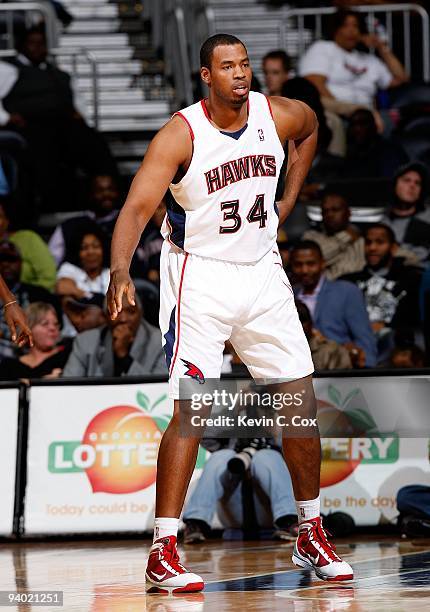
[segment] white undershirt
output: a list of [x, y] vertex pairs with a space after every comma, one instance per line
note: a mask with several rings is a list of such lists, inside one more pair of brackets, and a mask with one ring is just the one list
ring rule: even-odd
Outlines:
[[92, 280], [83, 269], [68, 262], [64, 262], [60, 267], [57, 273], [57, 280], [64, 278], [68, 278], [74, 280], [78, 288], [90, 295], [94, 293], [106, 294], [109, 284], [109, 280], [110, 276], [108, 268], [104, 268], [99, 276], [98, 276]]
[[312, 74], [322, 75], [327, 78], [326, 85], [328, 89], [337, 100], [355, 104], [362, 104], [370, 108], [373, 107], [374, 98], [378, 89], [386, 89], [393, 80], [393, 76], [386, 65], [378, 58], [373, 55], [355, 50], [348, 52], [332, 41], [318, 41], [311, 45], [301, 59], [299, 65], [299, 75], [304, 76]]

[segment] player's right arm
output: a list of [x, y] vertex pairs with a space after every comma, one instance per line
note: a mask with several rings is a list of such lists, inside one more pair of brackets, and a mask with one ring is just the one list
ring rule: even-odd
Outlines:
[[133, 181], [127, 198], [116, 223], [111, 245], [111, 275], [107, 298], [108, 311], [113, 320], [117, 317], [122, 308], [123, 293], [126, 293], [129, 302], [134, 305], [134, 286], [129, 275], [129, 269], [132, 257], [137, 246], [142, 232], [165, 194], [170, 184], [180, 169], [186, 170], [191, 160], [192, 154], [192, 142], [189, 130], [182, 118], [175, 116], [156, 135], [149, 146], [142, 164]]

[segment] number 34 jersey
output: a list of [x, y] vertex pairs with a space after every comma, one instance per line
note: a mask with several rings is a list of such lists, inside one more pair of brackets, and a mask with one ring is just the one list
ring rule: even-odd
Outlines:
[[256, 92], [249, 92], [248, 121], [244, 128], [232, 134], [227, 134], [214, 127], [210, 122], [204, 100], [192, 105], [177, 113], [188, 125], [193, 143], [193, 153], [190, 166], [180, 182], [170, 184], [171, 196], [162, 229], [163, 236], [184, 251], [205, 257], [240, 263], [251, 263], [259, 261], [273, 246], [276, 241], [278, 222], [278, 213], [275, 201], [276, 187], [285, 152], [278, 137], [268, 98]]

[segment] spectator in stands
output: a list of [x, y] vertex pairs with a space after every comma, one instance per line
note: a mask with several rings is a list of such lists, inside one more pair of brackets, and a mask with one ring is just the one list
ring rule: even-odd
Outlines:
[[2, 187], [0, 190], [0, 195], [7, 195], [11, 197], [15, 200], [15, 208], [19, 215], [25, 218], [26, 223], [30, 226], [35, 222], [34, 191], [28, 166], [26, 141], [18, 134], [14, 131], [0, 127], [0, 161], [1, 165], [0, 180]]
[[92, 178], [88, 197], [89, 203], [89, 209], [79, 216], [71, 218], [58, 225], [52, 235], [49, 242], [49, 247], [54, 258], [58, 266], [62, 263], [66, 255], [73, 247], [74, 237], [82, 228], [87, 226], [89, 218], [98, 224], [105, 233], [108, 238], [112, 237], [113, 232], [116, 220], [118, 216], [120, 207], [120, 192], [116, 181], [111, 175], [99, 175]]
[[344, 274], [361, 270], [364, 265], [364, 242], [358, 229], [350, 223], [350, 210], [347, 200], [341, 193], [327, 190], [323, 195], [321, 204], [322, 220], [321, 230], [309, 230], [304, 233], [303, 239], [316, 242], [321, 249], [325, 262], [325, 277], [332, 280]]
[[352, 365], [348, 349], [346, 347], [326, 338], [317, 330], [313, 326], [312, 318], [308, 307], [298, 299], [296, 303], [299, 318], [306, 336], [308, 340], [311, 351], [313, 363], [316, 370], [348, 369], [352, 368]]
[[324, 108], [321, 102], [319, 93], [316, 87], [307, 79], [300, 77], [296, 77], [286, 81], [282, 87], [281, 95], [288, 98], [300, 100], [309, 105], [315, 113], [317, 117], [319, 125], [318, 130], [318, 152], [327, 151], [332, 137], [332, 132], [328, 126]]
[[397, 508], [400, 514], [398, 519], [398, 523], [401, 533], [412, 538], [416, 538], [423, 537], [428, 538], [430, 535], [430, 487], [422, 484], [413, 484], [402, 487], [398, 490], [397, 497]]
[[[293, 541], [297, 532], [297, 518], [290, 475], [280, 449], [273, 440], [263, 438], [253, 440], [207, 439], [202, 441], [204, 446], [210, 444], [211, 455], [184, 509], [183, 518], [185, 524], [184, 543], [188, 544], [204, 542], [211, 529], [212, 521], [216, 511], [224, 528], [244, 529], [249, 524], [253, 532], [259, 528], [274, 528], [274, 538]], [[252, 444], [256, 451], [245, 475], [232, 473], [228, 467], [229, 462], [239, 452]]]
[[113, 159], [102, 137], [87, 125], [84, 119], [85, 112], [82, 108], [78, 108], [79, 102], [73, 91], [69, 75], [57, 68], [47, 60], [48, 52], [44, 30], [40, 27], [34, 27], [27, 31], [19, 41], [17, 57], [0, 63], [0, 124], [17, 131], [27, 140], [36, 187], [47, 209], [56, 210], [70, 204], [71, 187], [64, 189], [64, 168], [71, 165], [82, 167], [89, 175], [104, 174], [113, 175], [116, 171]]
[[67, 296], [79, 299], [96, 294], [105, 295], [109, 284], [109, 273], [108, 262], [109, 252], [106, 237], [101, 229], [94, 223], [88, 222], [87, 227], [76, 234], [74, 239], [75, 245], [71, 250], [67, 260], [58, 269], [56, 291], [59, 296]]
[[1, 157], [0, 158], [0, 196], [2, 197], [6, 196], [10, 194], [10, 186], [3, 167], [3, 163]]
[[123, 299], [123, 308], [117, 318], [113, 321], [107, 317], [107, 325], [81, 333], [75, 338], [72, 352], [63, 373], [64, 377], [81, 376], [102, 376], [106, 377], [160, 375], [167, 375], [167, 368], [163, 351], [161, 347], [161, 335], [159, 330], [151, 325], [143, 318], [143, 309], [139, 298], [136, 294], [136, 307], [131, 306], [127, 299]]
[[[363, 20], [360, 14], [351, 10], [340, 9], [334, 16], [332, 41], [318, 41], [312, 44], [300, 61], [299, 74], [309, 79], [317, 88], [320, 93], [322, 102], [326, 108], [344, 116], [349, 116], [360, 107], [374, 110], [374, 101], [378, 88], [384, 89], [397, 86], [407, 82], [408, 76], [400, 61], [396, 58], [386, 43], [373, 34], [366, 34]], [[369, 48], [375, 49], [379, 56], [357, 50], [360, 43], [364, 43]], [[378, 130], [382, 128], [380, 117], [375, 113], [378, 125]]]
[[301, 201], [317, 198], [322, 190], [321, 184], [336, 179], [343, 174], [344, 161], [342, 157], [346, 150], [345, 132], [342, 120], [335, 114], [325, 110], [321, 102], [320, 95], [316, 87], [307, 79], [300, 77], [295, 77], [285, 82], [282, 91], [284, 97], [303, 101], [313, 109], [317, 117], [319, 125], [317, 150], [313, 160], [311, 168], [306, 178], [306, 182], [302, 189], [300, 196]]
[[403, 369], [410, 369], [423, 368], [426, 364], [425, 353], [418, 347], [414, 345], [407, 347], [396, 347], [392, 352], [389, 363], [389, 367]]
[[345, 280], [355, 283], [363, 293], [372, 328], [378, 341], [378, 362], [385, 360], [394, 345], [394, 334], [392, 330], [399, 329], [410, 329], [419, 328], [420, 324], [419, 299], [419, 290], [422, 272], [419, 268], [405, 265], [403, 257], [395, 257], [396, 245], [394, 234], [390, 227], [380, 223], [371, 225], [366, 229], [364, 237], [366, 263], [362, 270], [342, 277]]
[[266, 90], [268, 95], [273, 96], [279, 96], [286, 95], [282, 93], [283, 86], [289, 78], [290, 64], [290, 59], [284, 50], [274, 50], [269, 52], [263, 57], [262, 64]]
[[297, 244], [291, 254], [291, 268], [293, 275], [294, 289], [296, 297], [308, 307], [316, 328], [327, 338], [335, 341], [347, 347], [354, 367], [372, 367], [376, 365], [376, 344], [369, 321], [362, 293], [353, 283], [337, 280], [333, 281], [326, 278], [324, 272], [325, 264], [320, 247], [316, 242], [306, 240]]
[[423, 274], [420, 290], [420, 311], [423, 324], [423, 330], [426, 352], [427, 361], [430, 363], [430, 266], [426, 268]]
[[415, 253], [421, 262], [429, 258], [430, 250], [430, 207], [425, 206], [428, 189], [428, 173], [426, 167], [418, 162], [413, 162], [400, 169], [394, 179], [394, 191], [392, 203], [382, 222], [392, 227], [397, 243]]
[[[6, 241], [0, 242], [0, 273], [9, 289], [13, 292], [19, 304], [24, 310], [30, 304], [34, 302], [40, 301], [52, 304], [56, 310], [59, 317], [61, 316], [61, 309], [57, 297], [45, 289], [39, 286], [21, 282], [22, 259], [19, 251], [13, 243]], [[0, 358], [15, 355], [15, 350], [10, 340], [10, 334], [8, 326], [4, 318], [3, 309], [0, 312]]]
[[280, 255], [282, 260], [282, 264], [286, 272], [288, 267], [290, 256], [290, 244], [287, 233], [284, 227], [279, 227], [277, 235], [277, 243]]
[[402, 146], [392, 139], [386, 139], [379, 135], [373, 112], [367, 109], [358, 109], [350, 116], [347, 132], [347, 149], [344, 176], [348, 178], [369, 178], [392, 177], [399, 167], [409, 160]]
[[54, 307], [50, 304], [42, 302], [34, 302], [27, 307], [26, 312], [28, 323], [32, 333], [34, 344], [25, 355], [18, 358], [7, 358], [2, 361], [0, 371], [2, 380], [32, 379], [39, 378], [59, 378], [70, 353], [70, 343], [60, 342], [60, 324]]
[[65, 314], [76, 332], [79, 333], [100, 327], [106, 324], [106, 318], [103, 309], [104, 297], [100, 294], [95, 294], [90, 297], [77, 298], [65, 298], [63, 301], [63, 309]]
[[17, 218], [13, 213], [14, 202], [8, 197], [0, 196], [0, 241], [8, 240], [17, 246], [20, 252], [22, 261], [21, 272], [21, 281], [33, 285], [38, 285], [51, 291], [54, 289], [56, 277], [56, 265], [47, 245], [39, 235], [31, 230], [25, 230], [11, 231], [11, 221], [13, 217]]

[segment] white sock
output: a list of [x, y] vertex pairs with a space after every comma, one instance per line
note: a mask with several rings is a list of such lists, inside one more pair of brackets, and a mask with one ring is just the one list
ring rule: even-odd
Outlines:
[[299, 524], [306, 521], [320, 516], [320, 495], [316, 499], [300, 501], [295, 501], [299, 523]]
[[173, 536], [177, 537], [178, 528], [179, 522], [179, 518], [172, 518], [160, 517], [154, 519], [154, 529], [153, 542], [161, 538], [168, 536]]

